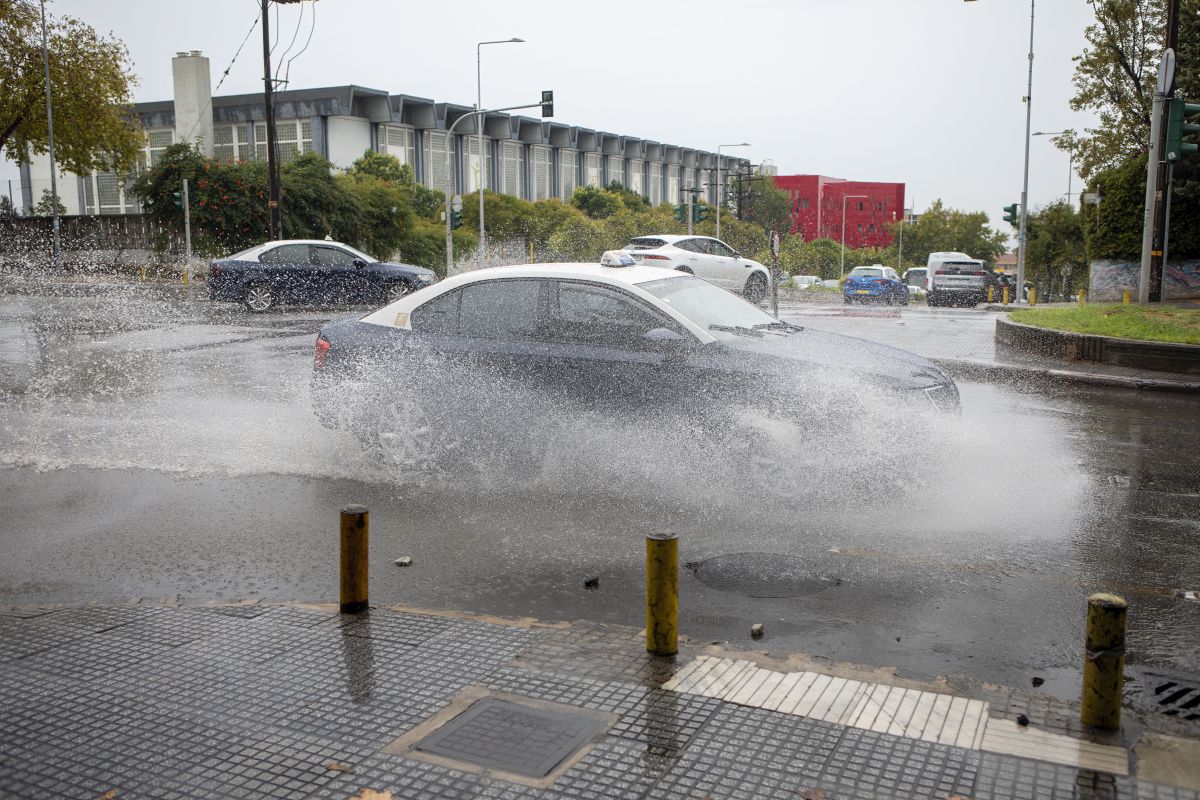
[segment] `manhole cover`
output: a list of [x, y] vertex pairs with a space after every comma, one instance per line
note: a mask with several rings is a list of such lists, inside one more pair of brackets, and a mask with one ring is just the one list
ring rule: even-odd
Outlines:
[[415, 749], [427, 753], [534, 778], [544, 778], [606, 726], [601, 720], [583, 716], [545, 710], [494, 698], [484, 698], [471, 705], [468, 709], [416, 744]]
[[841, 583], [841, 578], [818, 573], [816, 559], [806, 559], [800, 556], [772, 553], [737, 553], [710, 557], [702, 561], [689, 563], [687, 567], [703, 584], [717, 590], [737, 593], [752, 597], [771, 598], [797, 597], [816, 593]]

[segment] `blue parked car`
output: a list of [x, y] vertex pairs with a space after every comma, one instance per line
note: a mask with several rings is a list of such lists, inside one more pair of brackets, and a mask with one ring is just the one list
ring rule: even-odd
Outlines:
[[411, 292], [434, 283], [437, 279], [434, 271], [418, 266], [380, 262], [346, 244], [324, 240], [285, 240], [269, 242], [210, 263], [208, 283], [209, 297], [214, 300], [243, 303], [253, 312], [264, 312], [282, 303], [357, 303], [380, 304], [390, 303]]
[[858, 266], [853, 268], [846, 278], [843, 285], [843, 297], [846, 304], [856, 302], [881, 302], [887, 304], [907, 305], [909, 298], [908, 289], [894, 269], [879, 264], [871, 266]]

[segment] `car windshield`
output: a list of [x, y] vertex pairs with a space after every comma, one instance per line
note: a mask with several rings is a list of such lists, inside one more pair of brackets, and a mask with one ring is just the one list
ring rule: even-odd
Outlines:
[[[722, 331], [718, 328], [745, 329], [775, 324], [777, 320], [736, 295], [694, 276], [680, 275], [638, 284], [639, 288], [643, 289], [660, 299], [692, 322], [718, 336], [737, 335], [736, 332]], [[711, 326], [719, 326], [716, 331]]]
[[368, 264], [376, 262], [376, 259], [348, 245], [339, 243], [338, 246], [344, 250], [348, 251], [356, 257], [363, 259]]
[[874, 268], [855, 268], [850, 272], [850, 277], [882, 277], [883, 273], [882, 269]]
[[663, 246], [667, 243], [661, 239], [645, 237], [631, 239], [625, 250], [641, 250], [658, 248]]

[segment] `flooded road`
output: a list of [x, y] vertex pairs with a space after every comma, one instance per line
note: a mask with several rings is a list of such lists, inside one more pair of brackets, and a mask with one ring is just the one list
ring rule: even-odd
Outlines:
[[[252, 599], [331, 602], [337, 595], [337, 510], [352, 501], [371, 507], [371, 601], [515, 616], [642, 625], [643, 535], [665, 528], [681, 535], [681, 630], [695, 640], [888, 667], [915, 677], [960, 674], [1023, 687], [1036, 675], [1053, 691], [1073, 695], [1081, 654], [1085, 596], [1100, 589], [1123, 593], [1131, 602], [1129, 664], [1200, 674], [1200, 604], [1176, 597], [1176, 590], [1200, 589], [1200, 399], [1126, 391], [962, 382], [962, 420], [948, 420], [908, 410], [887, 410], [887, 437], [855, 437], [855, 419], [766, 426], [772, 452], [750, 461], [699, 448], [672, 449], [646, 432], [614, 423], [571, 428], [539, 462], [516, 474], [503, 467], [436, 479], [379, 464], [351, 436], [318, 425], [307, 392], [315, 332], [336, 310], [304, 310], [253, 316], [234, 306], [115, 293], [98, 297], [0, 296], [0, 547], [0, 603], [71, 603], [169, 597], [188, 603]], [[749, 637], [753, 623], [765, 624], [764, 640]], [[413, 557], [411, 568], [392, 565], [401, 556]]]

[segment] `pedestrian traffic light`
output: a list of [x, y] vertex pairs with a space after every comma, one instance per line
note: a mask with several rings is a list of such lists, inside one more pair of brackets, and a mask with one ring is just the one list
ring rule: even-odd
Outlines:
[[182, 191], [176, 191], [172, 193], [172, 195], [174, 204], [179, 208], [183, 208]]
[[693, 204], [693, 213], [694, 221], [698, 223], [707, 219], [708, 213], [708, 208], [705, 206], [698, 203]]
[[1200, 147], [1194, 143], [1186, 143], [1182, 141], [1183, 136], [1189, 134], [1200, 133], [1200, 124], [1191, 124], [1184, 122], [1187, 117], [1200, 114], [1200, 105], [1187, 103], [1181, 99], [1171, 99], [1169, 107], [1168, 123], [1164, 158], [1168, 163], [1172, 163], [1180, 159], [1183, 155], [1196, 152]]
[[463, 215], [462, 211], [450, 210], [450, 224], [452, 229], [456, 229], [462, 226], [463, 222]]
[[676, 206], [675, 207], [675, 212], [674, 216], [676, 220], [682, 223], [687, 223], [688, 219], [687, 214], [688, 211], [687, 204], [681, 204]]
[[1015, 203], [1004, 207], [1005, 215], [1003, 220], [1015, 226], [1019, 224], [1019, 213], [1020, 205]]
[[544, 90], [542, 93], [541, 108], [542, 106], [542, 118], [554, 117], [553, 91], [551, 90]]

